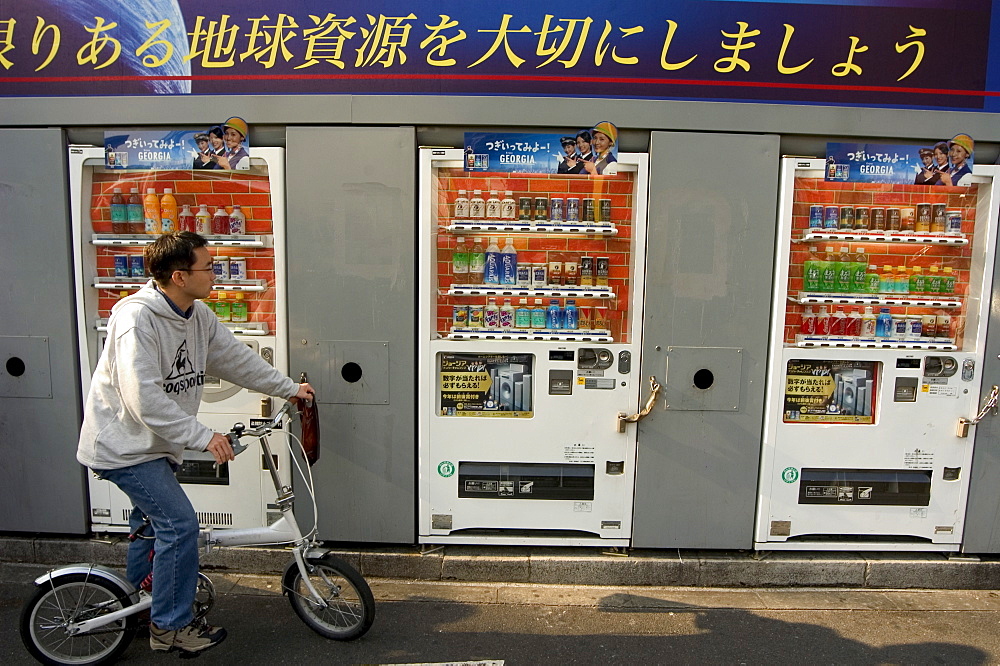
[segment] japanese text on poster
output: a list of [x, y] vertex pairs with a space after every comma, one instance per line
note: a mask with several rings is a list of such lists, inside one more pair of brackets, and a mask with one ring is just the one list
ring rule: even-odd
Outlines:
[[853, 361], [801, 359], [788, 361], [785, 382], [784, 413], [783, 421], [787, 423], [841, 423], [874, 424], [875, 403], [877, 392], [879, 363], [871, 361]]
[[476, 416], [522, 418], [533, 417], [532, 404], [533, 355], [528, 354], [509, 354], [441, 353], [439, 359], [440, 416]]

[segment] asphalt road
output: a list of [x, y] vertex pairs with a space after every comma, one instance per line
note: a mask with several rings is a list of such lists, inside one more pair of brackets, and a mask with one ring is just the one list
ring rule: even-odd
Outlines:
[[[198, 666], [214, 664], [300, 664], [304, 663], [351, 664], [459, 663], [490, 660], [507, 665], [539, 664], [1000, 664], [1000, 594], [990, 591], [735, 590], [690, 588], [539, 586], [498, 583], [440, 583], [370, 580], [378, 604], [373, 630], [360, 640], [346, 643], [328, 641], [310, 631], [294, 614], [286, 599], [278, 595], [276, 577], [210, 574], [221, 596], [209, 619], [227, 628], [230, 636], [223, 644], [199, 657]], [[31, 591], [31, 580], [46, 567], [0, 564], [0, 663], [7, 665], [34, 663], [21, 645], [17, 627], [21, 604]], [[136, 639], [119, 662], [125, 664], [164, 664], [178, 657], [150, 651], [144, 640]]]

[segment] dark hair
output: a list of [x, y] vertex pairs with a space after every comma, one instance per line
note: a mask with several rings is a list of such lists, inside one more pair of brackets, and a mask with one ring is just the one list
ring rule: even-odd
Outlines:
[[919, 151], [919, 155], [920, 157], [929, 156], [933, 156], [933, 152], [934, 152], [932, 148], [920, 148]]
[[220, 126], [213, 126], [208, 130], [208, 134], [216, 136], [221, 139], [224, 139], [224, 129]]
[[564, 136], [560, 138], [560, 142], [562, 146], [571, 145], [575, 145], [575, 138], [571, 136]]
[[194, 249], [207, 246], [207, 239], [193, 232], [187, 231], [176, 231], [162, 235], [144, 249], [144, 259], [146, 271], [161, 285], [168, 284], [174, 271], [189, 269], [195, 262]]
[[576, 138], [578, 139], [582, 138], [588, 144], [592, 143], [592, 136], [589, 130], [583, 130], [577, 133]]
[[949, 153], [949, 147], [947, 141], [940, 141], [934, 145], [934, 150], [939, 150], [946, 155]]
[[196, 142], [205, 141], [209, 141], [209, 135], [206, 133], [197, 133], [199, 134], [195, 134], [194, 139]]

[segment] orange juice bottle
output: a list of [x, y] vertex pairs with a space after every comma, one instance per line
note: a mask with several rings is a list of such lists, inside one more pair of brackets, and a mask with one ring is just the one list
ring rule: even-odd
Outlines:
[[147, 188], [146, 195], [143, 200], [144, 229], [146, 234], [153, 234], [158, 235], [162, 233], [161, 220], [160, 202], [154, 188]]

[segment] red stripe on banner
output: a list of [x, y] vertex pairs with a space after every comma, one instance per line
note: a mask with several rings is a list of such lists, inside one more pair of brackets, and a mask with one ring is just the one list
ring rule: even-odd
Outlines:
[[69, 77], [0, 77], [0, 83], [60, 83], [85, 82], [166, 81], [294, 80], [448, 80], [503, 81], [630, 84], [708, 86], [841, 91], [900, 93], [982, 97], [1000, 97], [1000, 91], [986, 91], [901, 87], [792, 83], [640, 78], [503, 75], [450, 74], [446, 75], [419, 74], [367, 74], [232, 74], [177, 76], [91, 76]]

